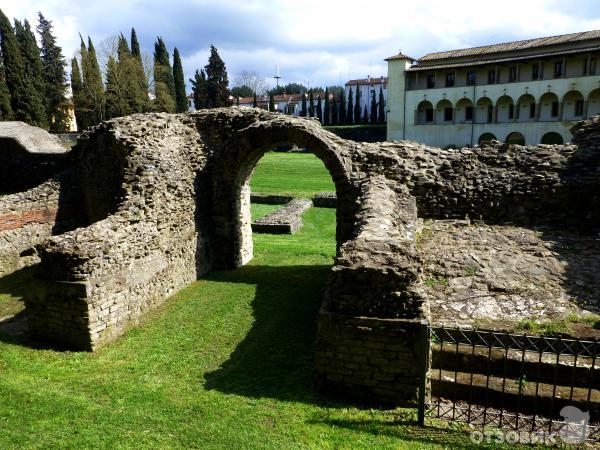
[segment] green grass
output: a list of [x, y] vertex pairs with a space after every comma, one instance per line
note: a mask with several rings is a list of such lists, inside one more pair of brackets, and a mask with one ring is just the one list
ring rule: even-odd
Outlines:
[[[305, 227], [295, 235], [254, 235], [255, 257], [251, 264], [237, 270], [210, 274], [175, 295], [117, 341], [93, 353], [63, 352], [37, 347], [0, 333], [0, 448], [264, 448], [283, 449], [302, 448], [325, 449], [332, 448], [432, 449], [473, 447], [466, 433], [457, 427], [421, 428], [414, 426], [415, 410], [369, 410], [319, 395], [313, 387], [313, 351], [317, 315], [335, 248], [335, 210], [313, 208], [303, 215]], [[0, 302], [13, 302], [20, 296], [13, 277], [10, 300], [0, 297]], [[253, 205], [256, 214], [265, 208]]]
[[290, 153], [268, 152], [261, 158], [251, 179], [251, 189], [253, 193], [266, 194], [291, 194], [296, 196], [309, 198], [318, 192], [335, 191], [335, 186], [329, 174], [322, 161], [310, 153]]
[[255, 220], [279, 209], [283, 205], [274, 204], [276, 205], [264, 204], [257, 204], [253, 203], [251, 206], [251, 216], [252, 220]]

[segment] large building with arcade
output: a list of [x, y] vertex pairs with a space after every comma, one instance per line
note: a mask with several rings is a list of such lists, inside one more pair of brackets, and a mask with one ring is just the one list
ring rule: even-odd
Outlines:
[[416, 60], [401, 53], [388, 58], [387, 133], [388, 140], [406, 139], [441, 147], [474, 145], [490, 139], [522, 144], [561, 143], [570, 141], [570, 129], [575, 122], [600, 113], [600, 31], [585, 32], [449, 51], [430, 53]]

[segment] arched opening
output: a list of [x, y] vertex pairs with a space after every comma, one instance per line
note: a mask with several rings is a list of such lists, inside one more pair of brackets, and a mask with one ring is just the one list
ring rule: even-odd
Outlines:
[[559, 119], [560, 111], [560, 104], [559, 99], [557, 95], [551, 92], [547, 92], [541, 96], [539, 108], [540, 108], [539, 115], [539, 121], [554, 121]]
[[600, 89], [594, 89], [590, 94], [588, 98], [588, 109], [587, 116], [592, 117], [600, 113]]
[[480, 136], [478, 141], [479, 145], [486, 143], [487, 143], [493, 140], [497, 140], [496, 136], [493, 133], [487, 132], [485, 133], [484, 133]]
[[513, 132], [508, 135], [506, 139], [506, 143], [514, 145], [524, 145], [526, 144], [524, 136], [519, 132]]
[[442, 100], [437, 103], [436, 108], [436, 114], [435, 119], [437, 124], [452, 123], [454, 119], [454, 110], [450, 101], [446, 100]]
[[339, 152], [338, 148], [330, 136], [318, 133], [321, 128], [311, 123], [290, 126], [284, 119], [276, 122], [266, 122], [254, 127], [250, 127], [239, 133], [226, 146], [231, 149], [223, 158], [213, 161], [214, 166], [207, 167], [204, 172], [210, 175], [199, 180], [208, 179], [211, 186], [203, 187], [203, 192], [209, 192], [208, 199], [200, 200], [199, 212], [207, 211], [211, 222], [208, 226], [199, 225], [213, 235], [207, 236], [208, 259], [213, 270], [231, 269], [244, 265], [252, 259], [253, 253], [250, 180], [258, 162], [268, 151], [284, 144], [293, 144], [312, 153], [322, 161], [334, 184], [337, 197], [336, 220], [336, 242], [338, 247], [352, 237], [355, 206], [354, 190], [349, 180], [347, 162]]
[[543, 135], [541, 140], [541, 144], [556, 145], [564, 144], [564, 141], [562, 137], [559, 133], [555, 132], [548, 132]]
[[426, 124], [430, 124], [434, 123], [434, 114], [433, 105], [428, 101], [425, 100], [420, 102], [417, 108], [417, 119], [416, 123], [421, 125]]
[[536, 107], [535, 98], [529, 94], [525, 94], [518, 98], [516, 111], [517, 117], [517, 121], [521, 122], [525, 122], [534, 121], [536, 118]]
[[584, 115], [584, 99], [582, 94], [578, 91], [573, 90], [566, 93], [563, 99], [563, 113], [562, 120], [581, 120]]
[[497, 123], [507, 122], [513, 122], [515, 118], [514, 105], [514, 101], [510, 96], [504, 95], [499, 98], [496, 104], [497, 112]]
[[490, 98], [486, 97], [483, 97], [478, 100], [476, 104], [476, 109], [475, 116], [476, 123], [493, 123], [493, 104]]
[[455, 111], [457, 123], [468, 123], [472, 122], [474, 117], [474, 113], [473, 104], [471, 100], [467, 98], [463, 98], [457, 102]]

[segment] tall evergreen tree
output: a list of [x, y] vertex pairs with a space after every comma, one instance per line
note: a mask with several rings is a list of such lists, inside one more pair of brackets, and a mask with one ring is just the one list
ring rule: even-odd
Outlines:
[[174, 113], [176, 109], [175, 88], [173, 73], [169, 59], [169, 54], [162, 38], [158, 37], [155, 44], [154, 59], [154, 71], [155, 91], [154, 110], [164, 112]]
[[148, 81], [145, 72], [140, 47], [134, 27], [131, 32], [131, 56], [133, 59], [133, 70], [135, 81], [137, 97], [136, 98], [136, 105], [141, 105], [136, 109], [141, 109], [140, 113], [149, 111]]
[[386, 119], [385, 112], [385, 100], [382, 87], [380, 86], [379, 96], [378, 109], [378, 123], [380, 124], [384, 124]]
[[307, 104], [306, 93], [304, 93], [302, 94], [301, 107], [300, 116], [303, 117], [307, 117]]
[[315, 115], [314, 95], [312, 89], [310, 89], [309, 94], [309, 117], [314, 117]]
[[105, 119], [105, 105], [106, 101], [102, 77], [97, 59], [96, 52], [90, 37], [88, 37], [88, 45], [86, 49], [83, 39], [81, 39], [81, 64], [83, 84], [83, 90], [87, 101], [86, 108], [89, 115], [89, 125], [95, 125], [101, 122]]
[[364, 107], [362, 119], [362, 124], [367, 125], [369, 124], [369, 117], [367, 105], [364, 106]]
[[90, 126], [89, 115], [86, 109], [86, 101], [82, 78], [77, 58], [72, 58], [71, 63], [71, 86], [73, 98], [74, 110], [77, 128], [79, 131], [83, 131]]
[[346, 123], [349, 125], [354, 124], [354, 111], [353, 92], [351, 86], [349, 89], [348, 99], [347, 110], [346, 119]]
[[258, 107], [257, 95], [255, 91], [253, 94], [253, 106], [254, 108]]
[[54, 133], [59, 133], [68, 131], [70, 121], [68, 109], [68, 101], [66, 97], [66, 93], [68, 86], [67, 77], [65, 69], [65, 59], [62, 53], [61, 47], [57, 45], [56, 40], [52, 32], [52, 22], [48, 20], [39, 12], [37, 30], [40, 36], [41, 48], [41, 57], [43, 69], [44, 93], [44, 103], [46, 114], [46, 120], [49, 125], [49, 130]]
[[8, 92], [10, 93], [10, 105], [15, 119], [23, 121], [30, 124], [37, 125], [33, 117], [37, 118], [38, 109], [36, 104], [35, 95], [32, 96], [34, 89], [30, 79], [25, 77], [25, 62], [22, 56], [19, 42], [16, 37], [15, 32], [8, 19], [0, 9], [0, 46], [2, 53], [4, 76]]
[[196, 110], [207, 108], [206, 78], [203, 70], [196, 70], [194, 79], [190, 79], [192, 86], [192, 90], [194, 106]]
[[342, 90], [340, 94], [340, 102], [338, 116], [338, 124], [342, 125], [346, 123], [347, 115], [347, 114], [345, 92]]
[[337, 96], [334, 90], [333, 94], [331, 108], [331, 125], [338, 125], [338, 111]]
[[361, 119], [361, 112], [362, 114], [361, 105], [361, 96], [360, 87], [357, 83], [356, 89], [356, 93], [354, 105], [354, 123], [356, 124], [360, 124], [362, 120]]
[[321, 102], [321, 98], [320, 93], [317, 98], [316, 112], [316, 116], [321, 124], [322, 122], [323, 124], [323, 110]]
[[370, 117], [370, 121], [371, 125], [375, 125], [378, 123], [377, 120], [378, 111], [376, 97], [375, 98], [375, 93], [373, 90], [372, 95], [371, 104]]
[[131, 113], [126, 99], [124, 74], [120, 72], [118, 63], [111, 54], [107, 63], [106, 72], [106, 101], [105, 110], [106, 118], [120, 117]]
[[208, 107], [212, 108], [217, 107], [229, 106], [229, 99], [228, 78], [225, 64], [219, 55], [217, 49], [211, 44], [211, 52], [208, 63], [205, 67], [207, 80], [207, 89]]
[[323, 115], [323, 122], [322, 120], [323, 125], [327, 125], [326, 126], [330, 124], [330, 109], [329, 92], [328, 87], [326, 87], [325, 94], [325, 101]]
[[185, 87], [184, 76], [181, 59], [178, 49], [175, 46], [173, 57], [173, 74], [175, 86], [176, 102], [176, 109], [177, 113], [186, 112], [188, 109], [187, 99]]
[[4, 71], [4, 67], [0, 56], [0, 121], [12, 120], [13, 114], [10, 102], [10, 93], [6, 84], [5, 74]]
[[240, 98], [238, 95], [236, 98], [236, 106], [239, 106], [240, 102], [239, 98], [240, 100]]
[[275, 112], [275, 106], [274, 95], [275, 94], [271, 93], [269, 95], [269, 111], [274, 112]]

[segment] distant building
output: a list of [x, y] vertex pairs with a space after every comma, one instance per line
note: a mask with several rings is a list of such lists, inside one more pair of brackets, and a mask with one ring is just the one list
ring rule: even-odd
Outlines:
[[475, 145], [484, 140], [495, 139], [519, 144], [560, 143], [570, 141], [570, 128], [577, 121], [600, 113], [600, 30], [559, 36], [540, 38], [459, 50], [431, 53], [416, 60], [401, 53], [388, 58], [388, 140], [405, 139], [442, 147], [452, 145], [458, 146]]
[[387, 77], [381, 76], [377, 78], [372, 78], [369, 76], [365, 79], [360, 79], [350, 80], [345, 83], [345, 90], [344, 90], [346, 101], [348, 100], [349, 90], [352, 89], [353, 93], [353, 101], [356, 100], [357, 87], [360, 92], [360, 97], [361, 117], [365, 107], [365, 105], [370, 116], [371, 110], [372, 95], [375, 95], [376, 102], [379, 102], [379, 93], [381, 88], [383, 90], [384, 102], [384, 110], [387, 111], [388, 79]]

